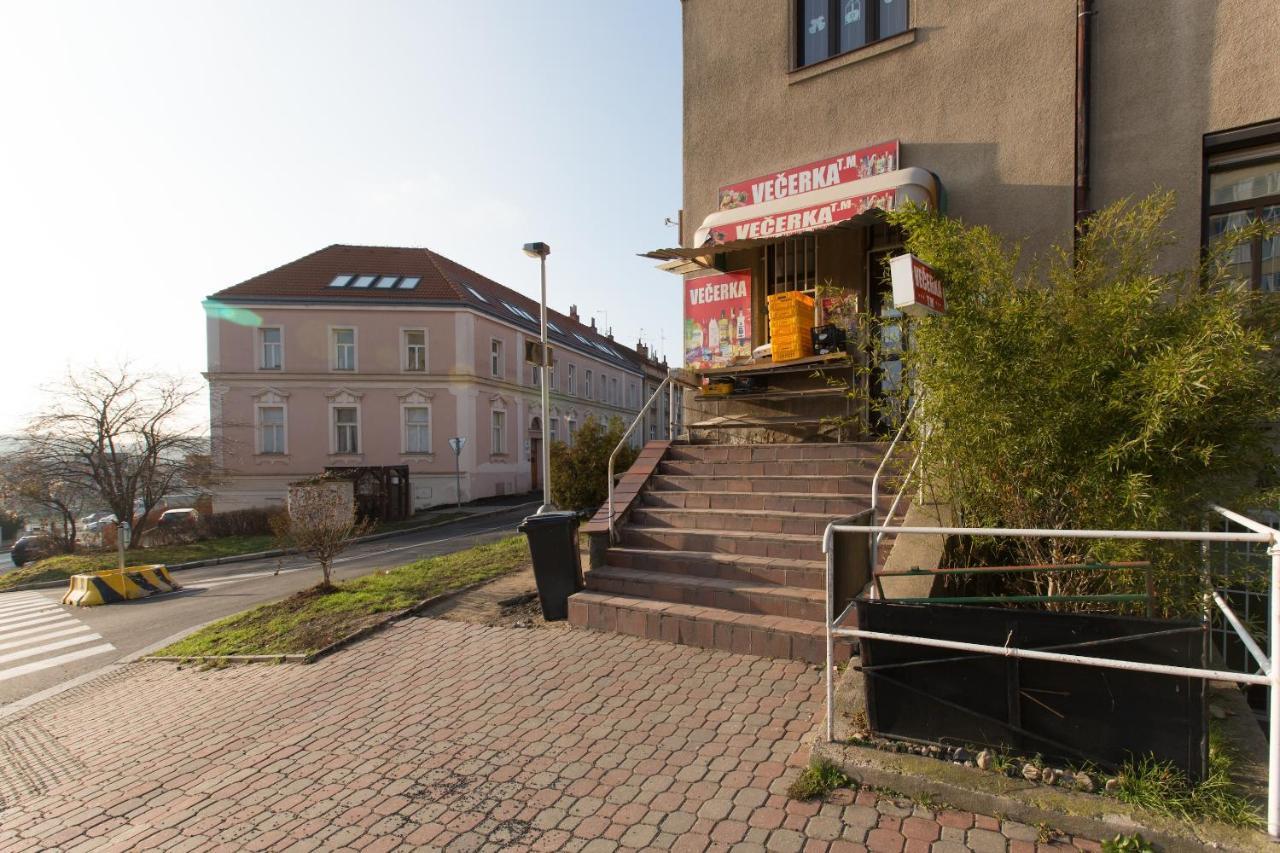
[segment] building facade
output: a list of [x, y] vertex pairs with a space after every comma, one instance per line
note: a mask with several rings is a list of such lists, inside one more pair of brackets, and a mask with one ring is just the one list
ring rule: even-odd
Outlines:
[[[891, 313], [884, 260], [901, 252], [901, 238], [883, 225], [880, 212], [912, 199], [1022, 243], [1028, 259], [1068, 239], [1075, 221], [1113, 200], [1173, 189], [1178, 205], [1171, 223], [1180, 243], [1164, 255], [1170, 267], [1188, 265], [1215, 235], [1255, 217], [1280, 219], [1280, 67], [1270, 49], [1280, 37], [1280, 4], [1245, 0], [993, 0], [977, 5], [930, 0], [683, 0], [684, 186], [681, 245], [651, 254], [686, 279], [686, 361], [704, 378], [766, 369], [749, 351], [770, 342], [768, 297], [786, 290], [819, 295], [815, 324], [827, 319], [819, 289], [835, 290], [855, 312]], [[797, 424], [839, 403], [805, 398], [800, 379], [765, 373], [769, 384], [804, 404], [757, 400], [686, 407], [692, 419], [735, 413], [761, 419], [791, 416]], [[749, 283], [745, 297], [728, 307], [729, 318], [745, 316], [733, 348], [724, 346], [723, 333], [689, 316], [698, 293], [720, 292], [731, 274]], [[1280, 290], [1280, 245], [1246, 246], [1236, 258], [1241, 276], [1262, 290]], [[893, 364], [884, 364], [877, 381], [893, 382]]]
[[[566, 315], [549, 310], [548, 332], [553, 351], [549, 414], [541, 411], [540, 371], [525, 361], [525, 342], [539, 339], [539, 304], [430, 250], [334, 245], [214, 294], [205, 301], [214, 465], [225, 474], [214, 500], [214, 511], [283, 504], [288, 483], [329, 470], [374, 470], [411, 511], [457, 500], [460, 469], [461, 501], [541, 489], [540, 441], [571, 441], [585, 419], [633, 421], [639, 414], [653, 361], [579, 321], [576, 306]], [[466, 438], [456, 461], [449, 439]]]

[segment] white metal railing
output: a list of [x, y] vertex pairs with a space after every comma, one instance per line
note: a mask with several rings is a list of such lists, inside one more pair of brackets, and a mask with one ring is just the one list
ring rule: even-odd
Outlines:
[[[877, 469], [872, 478], [870, 499], [871, 513], [871, 523], [875, 526], [879, 521], [878, 502], [880, 478], [884, 472], [905, 432], [920, 400], [918, 395], [912, 402], [898, 430], [886, 451]], [[893, 507], [886, 517], [886, 521], [891, 520], [901, 497], [904, 492], [919, 459], [918, 453], [893, 503]], [[869, 566], [875, 567], [880, 541], [880, 535], [872, 535], [869, 542]]]
[[[834, 741], [834, 645], [836, 638], [867, 639], [947, 649], [956, 651], [1213, 680], [1269, 686], [1270, 699], [1267, 826], [1270, 837], [1280, 839], [1280, 666], [1273, 667], [1280, 630], [1280, 531], [1216, 505], [1212, 509], [1248, 531], [1142, 531], [911, 526], [889, 527], [887, 519], [884, 524], [859, 525], [831, 523], [823, 533], [823, 549], [826, 556], [826, 740]], [[878, 535], [912, 534], [1036, 538], [1111, 539], [1198, 542], [1249, 542], [1265, 544], [1271, 559], [1270, 601], [1268, 623], [1272, 656], [1265, 655], [1223, 597], [1214, 593], [1212, 599], [1263, 670], [1256, 674], [1110, 659], [1052, 651], [988, 645], [909, 635], [870, 631], [842, 626], [857, 601], [852, 601], [834, 618], [834, 536], [837, 532], [865, 533], [871, 539]]]
[[[676, 406], [676, 383], [673, 372], [669, 371], [667, 377], [661, 382], [641, 408], [636, 417], [626, 430], [609, 457], [607, 471], [608, 483], [607, 514], [610, 542], [615, 541], [614, 482], [614, 467], [616, 458], [636, 428], [643, 420], [651, 407], [665, 389], [669, 389], [668, 436], [670, 440], [675, 440]], [[658, 411], [655, 406], [655, 416]]]

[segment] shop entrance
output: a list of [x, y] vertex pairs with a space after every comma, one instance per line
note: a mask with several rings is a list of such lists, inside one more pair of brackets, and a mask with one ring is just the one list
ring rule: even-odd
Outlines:
[[888, 436], [896, 432], [904, 416], [904, 402], [898, 395], [903, 377], [902, 357], [904, 345], [903, 313], [894, 308], [888, 259], [902, 252], [900, 247], [874, 250], [868, 253], [868, 302], [870, 313], [875, 322], [875, 337], [868, 355], [872, 361], [869, 383], [869, 401], [868, 426], [873, 433]]

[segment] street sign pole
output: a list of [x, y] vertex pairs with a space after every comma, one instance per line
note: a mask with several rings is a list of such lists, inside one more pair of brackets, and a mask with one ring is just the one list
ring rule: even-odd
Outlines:
[[460, 466], [460, 454], [466, 442], [466, 438], [458, 436], [449, 439], [449, 444], [455, 455], [455, 464], [456, 490], [455, 495], [457, 508], [461, 509], [461, 489]]

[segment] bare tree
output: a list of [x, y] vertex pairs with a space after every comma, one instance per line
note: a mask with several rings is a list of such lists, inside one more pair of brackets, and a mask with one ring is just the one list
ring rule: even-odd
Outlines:
[[151, 512], [173, 488], [191, 488], [206, 484], [211, 476], [203, 439], [186, 414], [200, 392], [184, 378], [134, 371], [127, 365], [111, 370], [95, 367], [80, 373], [70, 373], [61, 385], [51, 390], [53, 398], [48, 408], [33, 419], [23, 437], [29, 451], [62, 475], [60, 479], [89, 485], [119, 520], [135, 523], [130, 548], [142, 545]]
[[29, 513], [51, 516], [53, 521], [48, 527], [49, 538], [57, 540], [58, 548], [67, 553], [74, 551], [77, 538], [77, 518], [93, 495], [88, 483], [76, 477], [68, 477], [57, 461], [44, 457], [30, 449], [24, 449], [0, 460], [0, 497], [7, 504], [24, 509]]
[[[326, 590], [332, 588], [331, 575], [333, 562], [349, 545], [351, 539], [366, 534], [371, 528], [370, 522], [358, 518], [349, 485], [320, 481], [314, 483], [296, 484], [289, 489], [287, 512], [275, 516], [272, 521], [273, 531], [284, 546], [293, 548], [318, 562], [322, 572], [322, 579], [318, 587]], [[348, 490], [344, 492], [340, 485], [346, 485]]]

